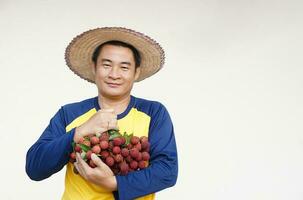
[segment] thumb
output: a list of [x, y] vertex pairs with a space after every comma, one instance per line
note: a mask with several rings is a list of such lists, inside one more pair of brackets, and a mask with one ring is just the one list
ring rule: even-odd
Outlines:
[[106, 164], [95, 154], [93, 152], [91, 155], [91, 159], [94, 163], [96, 166], [102, 166]]

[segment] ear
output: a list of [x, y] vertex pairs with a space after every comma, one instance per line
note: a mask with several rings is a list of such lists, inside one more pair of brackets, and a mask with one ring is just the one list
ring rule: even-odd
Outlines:
[[136, 82], [139, 77], [141, 72], [141, 67], [137, 67], [135, 71], [135, 80]]

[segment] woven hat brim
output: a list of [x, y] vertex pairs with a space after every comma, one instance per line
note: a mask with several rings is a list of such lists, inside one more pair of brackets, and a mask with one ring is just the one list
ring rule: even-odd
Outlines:
[[108, 41], [113, 40], [117, 40], [133, 45], [139, 52], [141, 56], [141, 70], [140, 75], [136, 82], [141, 81], [151, 76], [157, 72], [163, 67], [165, 59], [164, 51], [160, 45], [154, 40], [147, 36], [142, 33], [129, 29], [121, 27], [104, 27], [87, 31], [79, 35], [72, 40], [66, 49], [65, 53], [65, 57], [66, 63], [71, 70], [76, 74], [82, 78], [92, 83], [95, 83], [94, 76], [92, 72], [91, 67], [93, 65], [92, 56], [95, 49], [101, 44]]

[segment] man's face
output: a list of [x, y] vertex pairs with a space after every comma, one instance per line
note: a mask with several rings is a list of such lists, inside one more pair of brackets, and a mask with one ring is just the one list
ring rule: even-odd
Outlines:
[[134, 82], [138, 77], [140, 72], [140, 67], [135, 70], [135, 62], [134, 57], [132, 52], [129, 48], [118, 46], [109, 45], [105, 45], [102, 49], [97, 60], [96, 66], [93, 68], [95, 75], [95, 82], [98, 88], [99, 92], [103, 97], [119, 99], [130, 95], [131, 90]]

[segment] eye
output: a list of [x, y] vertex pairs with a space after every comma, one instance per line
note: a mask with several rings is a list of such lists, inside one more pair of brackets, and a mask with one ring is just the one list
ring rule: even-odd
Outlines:
[[104, 69], [105, 68], [109, 68], [110, 66], [110, 64], [103, 64]]
[[126, 71], [127, 70], [130, 68], [126, 66], [121, 66], [122, 70]]

